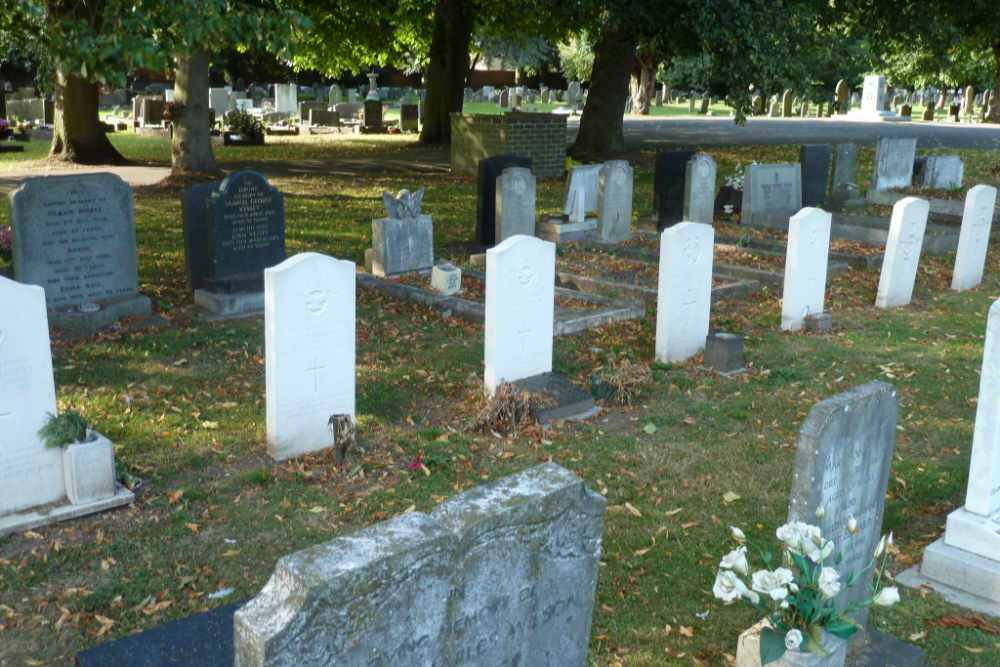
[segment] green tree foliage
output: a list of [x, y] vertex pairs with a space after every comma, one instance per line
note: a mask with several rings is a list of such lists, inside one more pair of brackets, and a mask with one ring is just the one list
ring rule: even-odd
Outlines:
[[560, 68], [568, 81], [577, 80], [583, 82], [589, 81], [593, 67], [595, 39], [588, 30], [584, 29], [577, 33], [570, 36], [565, 42], [561, 42], [557, 45]]

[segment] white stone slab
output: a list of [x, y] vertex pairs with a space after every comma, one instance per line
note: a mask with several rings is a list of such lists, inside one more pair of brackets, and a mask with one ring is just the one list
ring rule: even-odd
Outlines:
[[896, 580], [903, 585], [913, 587], [929, 586], [947, 600], [958, 605], [994, 616], [1000, 615], [1000, 562], [964, 550], [949, 546], [944, 539], [938, 539], [926, 548], [919, 570], [912, 568], [896, 576]]
[[660, 248], [655, 347], [656, 360], [666, 363], [683, 361], [701, 351], [704, 347], [709, 328], [714, 232], [709, 224], [682, 222], [662, 231]]
[[951, 288], [958, 291], [969, 289], [978, 285], [982, 282], [983, 273], [990, 235], [994, 208], [997, 196], [997, 189], [992, 186], [980, 184], [971, 188], [966, 196]]
[[875, 303], [876, 307], [889, 308], [908, 304], [911, 300], [921, 251], [929, 208], [929, 203], [925, 200], [914, 197], [907, 197], [894, 204]]
[[1000, 299], [990, 307], [986, 332], [970, 464], [970, 470], [965, 509], [983, 516], [992, 516], [1000, 512]]
[[796, 331], [805, 326], [805, 316], [821, 314], [824, 308], [827, 268], [832, 215], [820, 209], [806, 207], [790, 218], [783, 287], [781, 329]]
[[517, 234], [535, 236], [536, 210], [536, 178], [529, 168], [510, 167], [503, 170], [496, 180], [495, 217], [496, 224], [495, 239], [498, 243]]
[[921, 186], [929, 188], [952, 189], [961, 187], [964, 173], [964, 163], [958, 155], [942, 155], [940, 156], [929, 156], [925, 158], [921, 182]]
[[275, 92], [275, 111], [281, 113], [296, 114], [298, 110], [297, 99], [297, 87], [295, 83], [289, 83], [287, 84], [275, 84], [274, 88]]
[[686, 166], [686, 173], [684, 197], [683, 219], [692, 222], [711, 224], [714, 218], [715, 193], [717, 166], [715, 160], [708, 154], [696, 154], [688, 162]]
[[611, 160], [604, 164], [599, 176], [598, 213], [598, 227], [601, 241], [617, 243], [627, 240], [631, 237], [632, 209], [634, 170], [625, 160]]
[[450, 295], [458, 293], [462, 291], [461, 282], [462, 270], [450, 263], [441, 263], [433, 266], [431, 277], [431, 285], [432, 289], [439, 293], [446, 295]]
[[353, 262], [308, 252], [296, 255], [265, 271], [265, 324], [266, 400], [268, 452], [276, 461], [327, 448], [335, 443], [327, 423], [332, 414], [355, 414], [355, 266]]
[[876, 191], [882, 191], [894, 188], [904, 188], [912, 186], [913, 167], [917, 142], [916, 138], [894, 138], [884, 137], [877, 140], [873, 179], [873, 186]]
[[499, 385], [551, 371], [554, 304], [555, 258], [555, 244], [536, 238], [518, 235], [507, 239], [486, 251], [485, 342], [485, 393], [491, 396]]
[[569, 216], [570, 222], [582, 222], [587, 212], [595, 210], [598, 206], [599, 184], [599, 176], [604, 164], [595, 164], [591, 165], [576, 165], [572, 167], [568, 180], [563, 213]]
[[884, 111], [886, 94], [886, 80], [884, 76], [878, 75], [870, 75], [865, 77], [863, 84], [861, 107], [861, 111], [867, 113], [877, 114]]
[[23, 285], [0, 276], [0, 306], [4, 314], [0, 319], [0, 516], [62, 499], [65, 495], [61, 449], [47, 449], [36, 434], [49, 415], [57, 413], [44, 288], [33, 285]]

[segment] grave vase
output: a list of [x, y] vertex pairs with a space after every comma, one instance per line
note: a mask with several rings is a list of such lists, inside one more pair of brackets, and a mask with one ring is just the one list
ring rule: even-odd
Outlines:
[[70, 443], [63, 449], [63, 470], [67, 496], [71, 503], [76, 505], [98, 501], [115, 495], [115, 480], [114, 447], [110, 440], [96, 431], [88, 430], [88, 440]]
[[[823, 629], [821, 639], [821, 643], [830, 654], [826, 659], [812, 652], [800, 649], [786, 650], [778, 660], [768, 663], [768, 667], [844, 667], [847, 653], [848, 641], [839, 638]], [[761, 629], [766, 626], [770, 627], [768, 620], [764, 619], [741, 634], [738, 641], [735, 667], [761, 667], [759, 640]]]

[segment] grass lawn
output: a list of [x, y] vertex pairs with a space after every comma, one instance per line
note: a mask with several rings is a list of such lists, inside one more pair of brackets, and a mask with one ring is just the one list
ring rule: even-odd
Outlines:
[[[0, 539], [0, 665], [64, 664], [84, 648], [258, 593], [280, 556], [415, 508], [424, 511], [460, 491], [551, 459], [581, 476], [609, 501], [591, 640], [591, 662], [596, 665], [728, 664], [738, 633], [758, 620], [750, 606], [723, 606], [711, 594], [716, 564], [729, 547], [729, 525], [739, 525], [752, 539], [768, 541], [786, 517], [797, 431], [814, 403], [877, 378], [899, 389], [900, 413], [883, 530], [893, 530], [901, 552], [889, 565], [893, 574], [921, 560], [922, 548], [942, 534], [946, 514], [964, 500], [987, 309], [1000, 295], [1000, 250], [990, 252], [983, 286], [957, 295], [948, 289], [954, 257], [922, 257], [912, 305], [886, 312], [873, 309], [878, 272], [855, 268], [830, 283], [826, 304], [839, 326], [828, 336], [780, 332], [780, 293], [765, 288], [745, 301], [713, 304], [712, 327], [745, 335], [748, 372], [728, 380], [695, 368], [699, 360], [672, 365], [653, 364], [654, 316], [554, 340], [554, 369], [583, 384], [618, 354], [652, 365], [653, 380], [632, 407], [610, 409], [590, 421], [503, 437], [468, 430], [481, 405], [483, 327], [359, 290], [357, 305], [357, 407], [359, 444], [341, 467], [329, 451], [276, 465], [265, 454], [263, 326], [260, 317], [209, 324], [197, 318], [186, 288], [179, 190], [147, 187], [134, 190], [140, 287], [170, 324], [157, 330], [103, 333], [90, 339], [52, 344], [59, 409], [75, 408], [116, 443], [118, 462], [143, 480], [133, 507]], [[363, 137], [283, 138], [273, 146], [216, 148], [223, 169], [256, 164], [285, 196], [288, 254], [312, 250], [360, 262], [371, 235], [371, 219], [382, 213], [381, 191], [428, 186], [423, 210], [433, 216], [437, 258], [463, 260], [457, 249], [475, 234], [475, 179], [427, 170], [418, 173], [378, 168], [378, 160], [421, 155], [412, 136]], [[925, 648], [933, 665], [1000, 664], [1000, 636], [953, 623], [946, 615], [968, 616], [931, 593], [902, 589], [902, 603], [871, 615], [875, 627]], [[712, 148], [721, 181], [740, 163], [795, 160], [798, 146]], [[117, 148], [135, 161], [167, 162], [167, 140], [114, 136]], [[652, 215], [653, 153], [636, 154], [635, 214]], [[989, 182], [996, 153], [961, 151], [967, 185]], [[564, 185], [551, 179], [538, 182], [538, 211], [558, 208]], [[873, 148], [859, 148], [859, 182], [870, 180]], [[36, 155], [35, 142], [18, 158], [0, 155], [0, 172]], [[376, 167], [359, 172], [342, 165], [373, 157]], [[406, 466], [419, 459], [427, 471]]]

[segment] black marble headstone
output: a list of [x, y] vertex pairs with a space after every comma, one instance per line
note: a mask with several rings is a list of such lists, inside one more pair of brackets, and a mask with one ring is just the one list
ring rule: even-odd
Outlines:
[[510, 155], [499, 155], [492, 157], [479, 160], [478, 173], [476, 241], [484, 247], [493, 247], [496, 243], [496, 214], [495, 210], [496, 192], [496, 180], [506, 168], [513, 167], [532, 168], [532, 158]]
[[208, 243], [207, 201], [211, 194], [217, 191], [221, 181], [214, 181], [195, 185], [184, 190], [182, 197], [182, 211], [185, 254], [189, 291], [204, 288], [207, 277], [211, 275], [211, 254]]
[[364, 128], [381, 128], [383, 124], [382, 111], [382, 101], [366, 99], [364, 103]]
[[832, 147], [826, 144], [804, 145], [800, 147], [800, 157], [802, 185], [802, 206], [807, 207], [814, 207], [821, 206], [825, 201], [829, 182]]
[[654, 200], [653, 205], [657, 220], [657, 230], [660, 231], [683, 220], [683, 211], [686, 168], [688, 161], [695, 155], [695, 151], [673, 151], [658, 153], [656, 157], [654, 181]]

